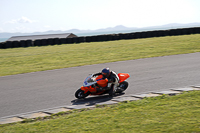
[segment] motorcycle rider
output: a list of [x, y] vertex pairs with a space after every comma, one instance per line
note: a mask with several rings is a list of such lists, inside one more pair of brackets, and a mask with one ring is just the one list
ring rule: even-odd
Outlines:
[[117, 87], [118, 87], [119, 82], [119, 78], [117, 74], [113, 71], [111, 71], [108, 67], [106, 68], [105, 68], [100, 72], [93, 75], [93, 76], [97, 76], [102, 75], [103, 77], [103, 79], [107, 79], [108, 81], [108, 83], [106, 87], [96, 87], [97, 91], [108, 90], [110, 89], [109, 94], [111, 96], [113, 96]]

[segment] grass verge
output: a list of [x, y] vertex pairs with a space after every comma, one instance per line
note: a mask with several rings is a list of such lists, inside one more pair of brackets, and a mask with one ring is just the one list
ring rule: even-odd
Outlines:
[[0, 49], [0, 76], [3, 76], [16, 74], [32, 72], [48, 70], [64, 68], [78, 66], [96, 64], [102, 63], [136, 59], [162, 56], [178, 54], [192, 53], [196, 52], [200, 52], [200, 34], [196, 34], [192, 35], [176, 36], [171, 36], [155, 38], [138, 39], [128, 40], [111, 41], [103, 42], [96, 42], [75, 44], [63, 45], [48, 46], [34, 47], [22, 48], [4, 49]]
[[35, 121], [26, 121], [26, 123], [19, 123], [3, 125], [0, 125], [0, 132], [4, 133], [5, 132], [25, 133], [34, 132], [43, 132], [47, 133], [56, 132], [56, 133], [63, 132], [99, 132], [103, 133], [118, 132], [133, 132], [149, 132], [153, 133], [160, 132], [173, 132], [180, 133], [187, 132], [200, 133], [200, 101], [199, 103], [200, 95], [200, 91], [193, 91], [191, 92], [185, 92], [182, 94], [175, 96], [169, 96], [165, 95], [153, 98], [146, 98], [142, 100], [135, 101], [124, 103], [120, 103], [116, 105], [109, 106], [102, 108], [96, 108], [92, 110], [88, 110], [81, 112], [77, 112], [77, 111], [66, 114], [68, 115], [52, 116], [52, 119], [48, 119]]

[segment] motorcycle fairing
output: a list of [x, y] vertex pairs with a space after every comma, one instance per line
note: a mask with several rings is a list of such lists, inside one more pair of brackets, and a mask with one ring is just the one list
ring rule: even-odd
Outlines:
[[[87, 82], [88, 79], [92, 77], [92, 76], [87, 77], [84, 82], [84, 86], [81, 87], [81, 90], [83, 90], [85, 94], [89, 91], [92, 93], [94, 94], [92, 95], [98, 95], [103, 93], [104, 91], [97, 93], [96, 94], [96, 90], [97, 92], [96, 87], [91, 86], [96, 83], [101, 87], [106, 87], [108, 82], [108, 79], [103, 79], [103, 76], [102, 75], [98, 75], [100, 76], [96, 77], [96, 82], [90, 83]], [[90, 86], [87, 85], [90, 84]]]
[[119, 73], [118, 75], [119, 79], [119, 83], [123, 82], [124, 81], [131, 76], [127, 73]]

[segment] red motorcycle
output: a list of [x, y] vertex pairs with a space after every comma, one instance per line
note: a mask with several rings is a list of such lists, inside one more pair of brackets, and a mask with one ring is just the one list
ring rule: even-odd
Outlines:
[[[107, 94], [112, 95], [110, 94], [109, 93], [110, 89], [114, 86], [110, 86], [110, 88], [106, 90], [99, 91], [98, 92], [96, 88], [99, 87], [106, 87], [108, 85], [108, 81], [107, 79], [103, 79], [103, 77], [104, 76], [100, 75], [96, 77], [93, 74], [89, 76], [84, 80], [83, 86], [75, 92], [75, 97], [79, 99], [81, 99], [87, 97], [89, 95], [98, 95]], [[128, 87], [128, 82], [125, 80], [131, 76], [127, 73], [120, 73], [118, 74], [119, 80], [117, 88], [116, 86], [114, 92], [117, 93], [121, 93], [127, 89]]]

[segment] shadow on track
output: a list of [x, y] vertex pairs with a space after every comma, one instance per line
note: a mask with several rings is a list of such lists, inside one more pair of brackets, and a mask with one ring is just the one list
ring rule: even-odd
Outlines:
[[89, 98], [81, 99], [76, 99], [71, 101], [72, 105], [85, 105], [86, 104], [88, 106], [94, 105], [100, 103], [106, 102], [111, 100], [113, 98], [124, 95], [126, 93], [122, 93], [118, 94], [114, 95], [116, 96], [111, 97], [108, 95], [93, 96], [87, 97]]

